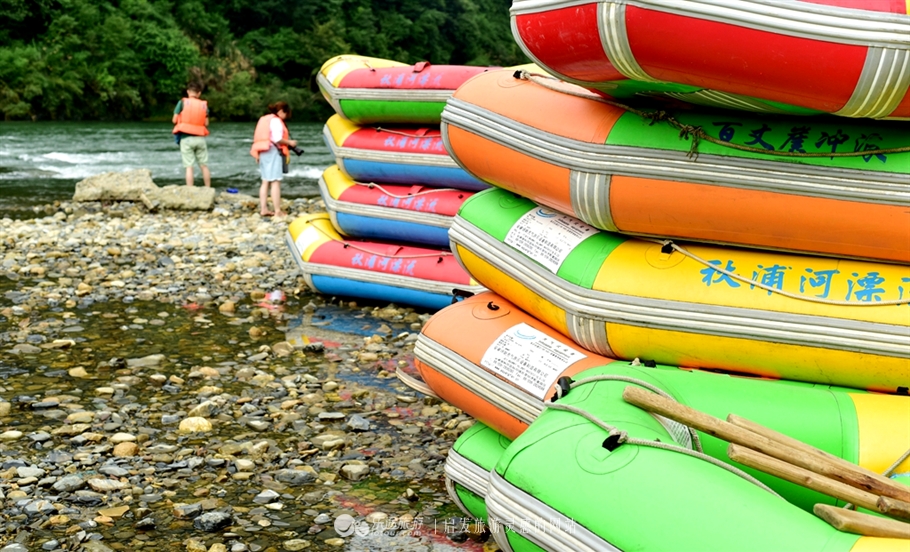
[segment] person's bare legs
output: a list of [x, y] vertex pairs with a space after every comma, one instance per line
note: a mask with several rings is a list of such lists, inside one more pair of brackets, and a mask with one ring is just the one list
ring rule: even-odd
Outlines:
[[194, 184], [194, 174], [193, 167], [191, 166], [186, 168], [186, 178], [185, 176], [187, 186], [193, 186]]
[[209, 168], [205, 165], [200, 165], [201, 169], [205, 187], [211, 187], [211, 178]]
[[268, 198], [269, 182], [263, 179], [261, 185], [259, 193], [260, 205], [260, 216], [270, 216], [274, 213], [268, 211], [268, 206], [267, 202]]
[[271, 195], [273, 206], [275, 210], [275, 216], [278, 217], [285, 216], [288, 214], [281, 210], [281, 206], [280, 189], [281, 181], [271, 181]]

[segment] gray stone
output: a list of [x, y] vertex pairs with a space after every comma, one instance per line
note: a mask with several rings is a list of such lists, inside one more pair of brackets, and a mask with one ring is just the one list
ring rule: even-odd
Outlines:
[[368, 431], [370, 428], [370, 422], [364, 418], [359, 415], [355, 414], [349, 418], [346, 425], [353, 430], [358, 431]]
[[366, 477], [370, 472], [370, 467], [366, 465], [356, 464], [347, 464], [341, 468], [341, 475], [346, 479], [353, 481], [358, 481]]
[[201, 514], [202, 512], [202, 505], [199, 503], [194, 503], [190, 504], [175, 504], [173, 510], [175, 517], [184, 519], [193, 518]]
[[213, 512], [208, 512], [196, 518], [195, 519], [193, 524], [195, 528], [202, 531], [211, 532], [217, 531], [231, 524], [232, 516], [228, 513], [217, 511]]
[[275, 473], [275, 479], [290, 486], [299, 486], [314, 482], [316, 479], [316, 475], [310, 471], [287, 469], [282, 469]]
[[280, 494], [275, 491], [270, 489], [266, 489], [253, 498], [253, 502], [260, 504], [265, 504], [273, 502], [280, 497]]
[[105, 465], [98, 469], [98, 472], [105, 475], [109, 475], [117, 477], [123, 477], [129, 475], [130, 472], [127, 470], [118, 466], [112, 465]]
[[26, 466], [22, 467], [17, 467], [17, 473], [18, 477], [22, 478], [35, 477], [41, 477], [45, 474], [45, 470], [32, 466]]
[[15, 543], [2, 547], [4, 548], [0, 548], [0, 552], [29, 552], [28, 548], [24, 545], [19, 543]]
[[82, 477], [78, 475], [67, 475], [56, 482], [53, 486], [53, 490], [60, 492], [70, 492], [75, 491], [84, 487], [86, 483]]
[[23, 509], [28, 516], [45, 515], [57, 512], [57, 509], [52, 503], [46, 500], [41, 499], [30, 501]]
[[10, 351], [11, 353], [16, 354], [36, 354], [42, 352], [41, 348], [25, 343], [21, 343], [14, 346]]
[[93, 176], [76, 183], [73, 200], [78, 202], [112, 200], [129, 201], [139, 201], [141, 194], [158, 189], [151, 177], [151, 171], [147, 169], [139, 169], [130, 171], [105, 173]]
[[101, 493], [113, 492], [127, 489], [131, 486], [129, 484], [118, 480], [96, 478], [88, 480], [88, 485], [95, 491]]
[[165, 355], [161, 354], [153, 354], [145, 357], [130, 359], [126, 361], [127, 366], [134, 368], [139, 367], [144, 367], [157, 366], [166, 359]]
[[134, 524], [134, 528], [138, 530], [150, 530], [155, 529], [156, 525], [155, 517], [149, 516], [138, 521]]

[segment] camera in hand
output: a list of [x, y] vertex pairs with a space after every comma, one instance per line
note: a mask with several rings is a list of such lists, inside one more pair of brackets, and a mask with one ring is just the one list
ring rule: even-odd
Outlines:
[[289, 146], [289, 150], [294, 152], [298, 157], [306, 152], [301, 148], [297, 146]]

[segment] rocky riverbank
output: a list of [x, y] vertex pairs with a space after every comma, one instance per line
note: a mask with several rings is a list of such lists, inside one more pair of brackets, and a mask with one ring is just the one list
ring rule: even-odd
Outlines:
[[[496, 550], [485, 534], [461, 518], [446, 496], [441, 472], [449, 446], [473, 422], [456, 408], [412, 392], [397, 381], [394, 371], [413, 369], [412, 345], [428, 314], [390, 305], [356, 305], [309, 293], [283, 243], [288, 220], [321, 207], [319, 200], [296, 200], [286, 206], [292, 216], [283, 221], [259, 217], [254, 197], [220, 193], [211, 211], [149, 211], [147, 204], [128, 202], [66, 202], [46, 207], [38, 219], [0, 222], [0, 551], [41, 550], [138, 550], [160, 548], [196, 551], [365, 550]], [[368, 531], [345, 531], [350, 519], [367, 522]]]

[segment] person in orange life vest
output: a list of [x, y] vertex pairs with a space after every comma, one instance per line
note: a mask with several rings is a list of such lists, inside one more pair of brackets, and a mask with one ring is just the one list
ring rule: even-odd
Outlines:
[[203, 180], [206, 187], [211, 187], [211, 179], [208, 164], [208, 155], [205, 137], [209, 132], [207, 128], [209, 112], [206, 101], [199, 99], [201, 92], [201, 86], [192, 82], [187, 88], [187, 97], [177, 103], [172, 120], [175, 126], [172, 132], [177, 135], [184, 167], [187, 186], [194, 186], [194, 163], [199, 165], [203, 176]]
[[[260, 118], [255, 128], [253, 142], [250, 153], [258, 161], [261, 175], [261, 185], [259, 194], [260, 204], [260, 215], [282, 217], [287, 215], [281, 209], [280, 186], [283, 175], [282, 165], [289, 154], [289, 147], [297, 147], [297, 141], [290, 139], [285, 122], [290, 116], [290, 108], [286, 102], [280, 101], [268, 106], [269, 113]], [[270, 191], [274, 212], [268, 210], [268, 201]]]

